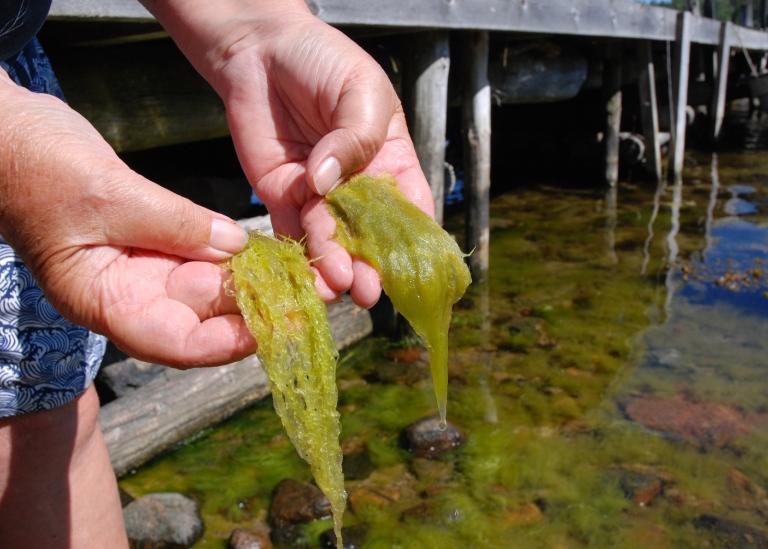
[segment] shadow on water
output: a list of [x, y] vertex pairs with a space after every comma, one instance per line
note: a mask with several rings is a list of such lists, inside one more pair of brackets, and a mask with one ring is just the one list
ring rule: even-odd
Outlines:
[[[682, 184], [654, 186], [625, 182], [607, 193], [595, 192], [590, 180], [516, 188], [492, 199], [491, 269], [487, 285], [472, 287], [455, 308], [452, 326], [448, 418], [468, 436], [461, 447], [432, 461], [416, 458], [398, 445], [400, 430], [436, 409], [423, 353], [401, 354], [395, 342], [371, 338], [342, 353], [338, 373], [343, 443], [364, 453], [365, 468], [347, 473], [350, 504], [345, 523], [368, 525], [366, 547], [448, 548], [768, 547], [768, 379], [764, 364], [768, 343], [764, 336], [768, 302], [768, 148], [764, 121], [755, 120], [737, 150], [688, 155]], [[133, 495], [166, 490], [182, 491], [199, 500], [207, 525], [205, 546], [224, 547], [231, 528], [262, 524], [273, 487], [285, 476], [308, 481], [311, 474], [286, 440], [269, 402], [264, 402], [120, 482]], [[330, 526], [327, 520], [307, 526], [305, 547], [318, 547], [317, 534]], [[457, 235], [463, 234], [461, 217], [452, 217], [445, 226]]]

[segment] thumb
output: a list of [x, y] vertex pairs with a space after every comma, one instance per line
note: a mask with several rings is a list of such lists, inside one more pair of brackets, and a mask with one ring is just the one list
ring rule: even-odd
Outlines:
[[368, 165], [383, 147], [388, 134], [390, 123], [399, 109], [399, 101], [384, 72], [377, 66], [372, 79], [370, 71], [363, 81], [349, 82], [341, 93], [339, 102], [333, 114], [331, 131], [321, 138], [314, 147], [307, 161], [307, 181], [310, 188], [319, 195], [325, 195], [338, 185], [344, 178]]
[[106, 241], [111, 245], [122, 246], [152, 250], [193, 260], [220, 261], [240, 251], [246, 244], [248, 236], [246, 231], [229, 218], [200, 206], [140, 176], [129, 185], [120, 186], [116, 201], [110, 201], [111, 218], [118, 222], [108, 222], [104, 228]]

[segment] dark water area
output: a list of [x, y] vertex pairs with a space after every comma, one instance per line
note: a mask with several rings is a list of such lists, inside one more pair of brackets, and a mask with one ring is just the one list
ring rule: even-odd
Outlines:
[[[339, 403], [349, 499], [345, 525], [366, 525], [365, 548], [687, 548], [768, 547], [768, 317], [768, 121], [743, 114], [726, 127], [729, 141], [716, 153], [690, 152], [681, 182], [657, 185], [626, 181], [607, 192], [588, 179], [548, 180], [537, 185], [500, 182], [508, 190], [492, 198], [491, 268], [487, 285], [472, 287], [454, 309], [450, 341], [448, 419], [466, 435], [462, 446], [435, 459], [416, 458], [400, 445], [402, 429], [437, 410], [424, 351], [413, 343], [370, 338], [343, 352], [338, 369]], [[134, 496], [161, 491], [179, 491], [200, 502], [207, 528], [199, 547], [225, 547], [232, 528], [262, 528], [274, 488], [284, 477], [310, 482], [310, 471], [293, 450], [268, 399], [121, 480], [121, 487]], [[300, 547], [320, 547], [318, 535], [332, 526], [328, 519], [306, 525]], [[461, 240], [464, 218], [456, 213], [445, 226]]]

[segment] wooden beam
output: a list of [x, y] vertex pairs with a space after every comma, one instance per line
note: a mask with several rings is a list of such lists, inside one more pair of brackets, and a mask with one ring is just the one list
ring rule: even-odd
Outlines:
[[484, 282], [487, 278], [489, 267], [489, 215], [491, 159], [491, 98], [488, 74], [489, 36], [488, 31], [471, 31], [464, 33], [461, 39], [464, 83], [462, 111], [462, 117], [465, 175], [468, 199], [467, 209], [466, 248], [473, 251], [469, 258], [469, 264], [474, 282]]
[[603, 95], [605, 103], [605, 119], [603, 143], [604, 147], [604, 176], [606, 185], [612, 187], [617, 184], [619, 173], [619, 138], [622, 103], [622, 75], [621, 58], [619, 54], [608, 56], [603, 62]]
[[712, 124], [712, 139], [715, 144], [719, 140], [720, 134], [725, 111], [725, 107], [730, 56], [731, 38], [731, 30], [732, 24], [729, 22], [722, 22], [721, 27], [720, 43], [717, 48], [716, 56], [717, 62], [715, 85], [713, 92], [711, 112]]
[[409, 42], [409, 46], [404, 53], [403, 72], [403, 102], [409, 126], [421, 167], [429, 181], [434, 200], [436, 221], [442, 224], [445, 192], [445, 143], [447, 119], [448, 89], [448, 79], [450, 64], [450, 52], [447, 31], [418, 32]]
[[681, 176], [683, 167], [687, 116], [686, 112], [690, 63], [690, 51], [692, 27], [692, 15], [688, 12], [683, 11], [678, 14], [678, 25], [673, 70], [673, 98], [674, 102], [672, 106], [673, 120], [669, 163], [669, 176], [675, 180]]
[[640, 100], [641, 122], [646, 145], [645, 152], [649, 175], [656, 183], [662, 179], [662, 162], [659, 135], [658, 108], [655, 79], [655, 72], [651, 41], [640, 41], [637, 48], [639, 65], [638, 84]]
[[49, 52], [64, 93], [71, 106], [89, 120], [116, 151], [123, 152], [227, 136], [229, 131], [223, 102], [206, 81], [197, 73], [171, 40], [168, 38], [149, 42], [103, 47], [71, 47]]
[[[317, 16], [332, 25], [411, 28], [476, 29], [498, 31], [644, 39], [667, 41], [675, 40], [677, 10], [642, 3], [617, 0], [389, 0], [384, 7], [378, 0], [306, 0], [310, 8]], [[73, 18], [99, 20], [147, 21], [153, 18], [134, 0], [53, 0], [51, 17], [61, 19]], [[714, 45], [718, 44], [719, 22], [697, 16], [693, 23], [692, 42]], [[741, 35], [745, 48], [768, 50], [768, 34], [755, 30], [743, 29]]]

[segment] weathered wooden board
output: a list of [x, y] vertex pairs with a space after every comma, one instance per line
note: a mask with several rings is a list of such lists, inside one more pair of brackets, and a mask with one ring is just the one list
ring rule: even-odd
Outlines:
[[[416, 28], [475, 29], [500, 31], [561, 34], [659, 40], [675, 40], [676, 10], [625, 0], [392, 0], [385, 3], [372, 0], [306, 0], [313, 12], [326, 22], [335, 25]], [[54, 0], [50, 17], [127, 20], [151, 20], [151, 15], [135, 0]], [[714, 45], [719, 43], [720, 30], [718, 21], [696, 16], [692, 23], [692, 42]], [[749, 49], [768, 49], [768, 36], [765, 32], [739, 27], [735, 43]]]
[[71, 106], [88, 119], [117, 152], [124, 152], [228, 136], [229, 132], [223, 102], [208, 84], [193, 68], [170, 39], [127, 45], [117, 45], [106, 48], [94, 47], [76, 47], [62, 48], [51, 53], [62, 88]]
[[[268, 380], [256, 356], [226, 366], [182, 371], [169, 368], [145, 386], [103, 406], [99, 418], [115, 472], [120, 476], [141, 465], [187, 438], [210, 426], [218, 423], [267, 396], [269, 392]], [[373, 324], [369, 313], [349, 302], [329, 306], [329, 319], [337, 346], [341, 349], [372, 333]]]

